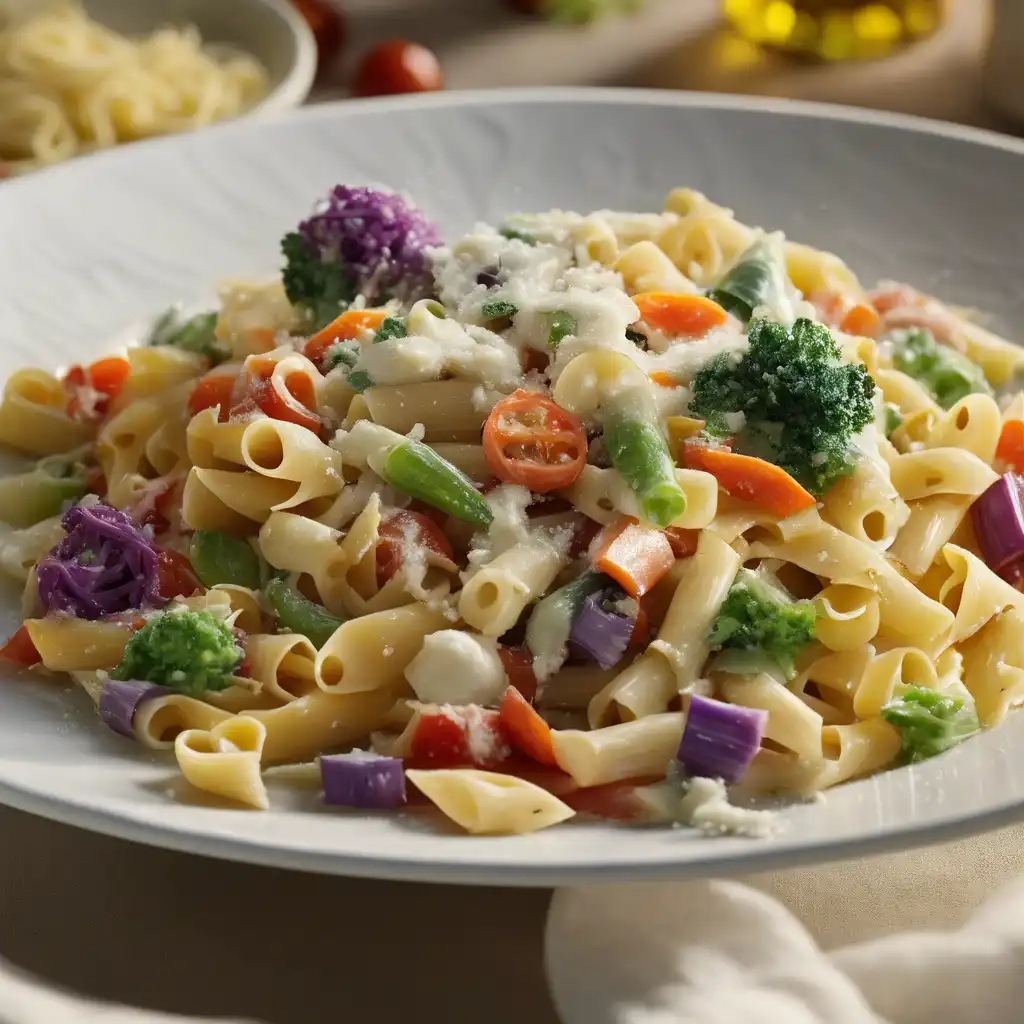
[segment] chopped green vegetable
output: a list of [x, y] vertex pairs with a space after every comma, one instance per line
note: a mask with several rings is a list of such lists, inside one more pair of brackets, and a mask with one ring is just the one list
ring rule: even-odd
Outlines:
[[509, 301], [500, 299], [495, 299], [487, 301], [483, 305], [481, 311], [484, 318], [491, 319], [506, 318], [515, 316], [518, 312], [518, 307], [513, 303]]
[[328, 349], [322, 360], [323, 370], [325, 374], [339, 366], [350, 368], [355, 367], [359, 354], [359, 342], [352, 339], [337, 342]]
[[370, 374], [364, 370], [355, 370], [347, 376], [347, 382], [350, 388], [357, 393], [361, 393], [375, 386], [375, 384]]
[[406, 325], [401, 317], [388, 316], [384, 320], [374, 336], [373, 341], [375, 343], [407, 336], [407, 332]]
[[[588, 596], [614, 584], [609, 577], [592, 569], [586, 569], [581, 574], [550, 594], [534, 605], [526, 628], [525, 641], [527, 646], [536, 657], [553, 648], [566, 652], [573, 621], [581, 609]], [[558, 641], [556, 645], [551, 639], [556, 636]]]
[[320, 649], [334, 633], [344, 620], [331, 614], [322, 606], [307, 599], [297, 592], [282, 579], [274, 579], [267, 583], [264, 593], [277, 618], [278, 626], [307, 637], [316, 648]]
[[903, 759], [909, 763], [918, 762], [942, 753], [980, 731], [981, 726], [973, 705], [966, 700], [940, 691], [918, 687], [911, 687], [881, 708], [881, 717], [900, 732]]
[[612, 410], [604, 417], [603, 428], [604, 444], [613, 466], [635, 494], [643, 517], [649, 522], [661, 528], [669, 527], [686, 509], [686, 497], [677, 480], [675, 464], [668, 448], [667, 442], [656, 423], [637, 416]]
[[218, 531], [197, 530], [192, 537], [189, 550], [189, 558], [196, 573], [203, 585], [209, 588], [219, 584], [231, 584], [257, 590], [261, 583], [261, 573], [260, 560], [252, 546], [246, 540]]
[[507, 227], [502, 227], [498, 233], [503, 237], [510, 240], [518, 240], [530, 245], [537, 245], [536, 239], [526, 233]]
[[164, 313], [157, 321], [150, 334], [147, 343], [151, 346], [170, 346], [208, 358], [215, 365], [227, 359], [230, 355], [230, 348], [217, 338], [215, 332], [219, 315], [215, 312], [201, 313], [182, 321], [174, 307]]
[[903, 417], [898, 407], [892, 403], [887, 403], [884, 410], [885, 414], [885, 435], [888, 439], [903, 423]]
[[805, 600], [797, 601], [772, 579], [763, 573], [742, 569], [733, 583], [707, 638], [708, 645], [713, 649], [730, 649], [750, 654], [748, 670], [755, 667], [758, 658], [763, 658], [775, 664], [789, 679], [795, 675], [795, 657], [813, 640], [816, 617], [815, 605]]
[[756, 242], [745, 252], [719, 285], [708, 296], [746, 324], [759, 306], [776, 304], [786, 296], [786, 268], [781, 236], [771, 235]]
[[300, 234], [294, 232], [286, 235], [282, 241], [282, 250], [286, 261], [283, 278], [286, 293], [291, 303], [307, 315], [311, 330], [318, 330], [330, 323], [348, 307], [354, 298], [356, 292], [340, 263], [322, 261]]
[[[693, 377], [690, 412], [707, 420], [709, 434], [735, 436], [738, 451], [767, 459], [786, 470], [815, 496], [823, 496], [837, 479], [853, 471], [852, 438], [874, 418], [874, 382], [863, 365], [842, 363], [839, 350], [826, 327], [805, 319], [797, 320], [792, 330], [760, 318], [752, 322], [748, 331], [749, 349], [740, 357], [726, 352], [714, 358]], [[745, 425], [739, 432], [730, 429], [725, 418], [728, 413], [744, 413]]]
[[122, 661], [111, 674], [114, 679], [152, 682], [197, 697], [207, 691], [223, 690], [231, 684], [231, 677], [243, 660], [243, 653], [229, 627], [209, 611], [192, 611], [180, 606], [153, 616], [128, 641]]
[[579, 328], [578, 320], [571, 314], [565, 311], [555, 311], [548, 316], [549, 328], [547, 343], [549, 348], [554, 349], [566, 338], [576, 334]]
[[395, 488], [459, 519], [487, 529], [493, 519], [493, 513], [482, 496], [468, 477], [427, 445], [417, 441], [409, 440], [393, 448], [384, 459], [380, 474], [386, 482]]
[[940, 406], [947, 409], [971, 393], [993, 394], [982, 370], [961, 353], [950, 347], [938, 344], [930, 331], [920, 328], [912, 328], [905, 331], [893, 332], [894, 344], [893, 361], [896, 368], [917, 380], [932, 394]]
[[0, 520], [17, 528], [25, 528], [61, 513], [66, 503], [79, 499], [87, 493], [85, 460], [86, 454], [84, 449], [69, 454], [44, 457], [28, 472], [0, 478]]

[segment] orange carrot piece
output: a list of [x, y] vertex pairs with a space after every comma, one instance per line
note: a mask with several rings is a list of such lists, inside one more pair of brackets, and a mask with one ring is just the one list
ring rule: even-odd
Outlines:
[[704, 337], [714, 328], [724, 325], [728, 319], [728, 314], [719, 304], [702, 295], [647, 292], [632, 296], [640, 312], [641, 318], [649, 326], [668, 334], [693, 339]]
[[844, 315], [840, 323], [840, 330], [848, 334], [876, 339], [881, 331], [881, 317], [874, 307], [866, 303], [858, 303], [850, 308]]
[[816, 504], [816, 499], [783, 469], [764, 460], [710, 447], [693, 444], [686, 446], [685, 455], [687, 467], [711, 473], [728, 493], [739, 499], [755, 504], [780, 517], [785, 518]]
[[1024, 472], [1024, 422], [1017, 420], [1009, 420], [1003, 425], [996, 451], [996, 459], [1005, 464], [1016, 472]]
[[619, 523], [608, 527], [593, 562], [594, 568], [615, 580], [631, 597], [639, 598], [652, 589], [674, 564], [675, 558], [670, 541], [662, 531], [642, 526], [634, 520], [626, 518]]
[[677, 382], [673, 375], [665, 371], [655, 371], [649, 375], [649, 379], [655, 384], [662, 387], [675, 387], [679, 386], [679, 382]]
[[115, 356], [101, 359], [91, 364], [88, 371], [92, 386], [96, 390], [114, 398], [120, 392], [130, 375], [131, 370], [129, 361], [125, 357]]
[[510, 685], [506, 690], [500, 706], [500, 725], [506, 739], [511, 747], [527, 755], [539, 763], [551, 766], [557, 766], [550, 727], [515, 687]]
[[321, 360], [329, 348], [338, 341], [356, 338], [363, 329], [375, 330], [380, 327], [387, 315], [384, 310], [346, 310], [334, 320], [311, 337], [305, 344], [304, 354], [319, 367]]

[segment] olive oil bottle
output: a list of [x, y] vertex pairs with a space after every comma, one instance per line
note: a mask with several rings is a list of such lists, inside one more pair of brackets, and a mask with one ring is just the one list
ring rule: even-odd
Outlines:
[[831, 61], [874, 58], [884, 56], [903, 45], [929, 35], [939, 27], [944, 17], [946, 0], [722, 0], [726, 17], [740, 34], [750, 42], [796, 54]]

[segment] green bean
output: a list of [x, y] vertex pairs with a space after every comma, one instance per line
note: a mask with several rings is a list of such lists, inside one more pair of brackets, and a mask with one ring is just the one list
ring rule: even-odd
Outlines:
[[786, 284], [786, 270], [784, 250], [779, 236], [768, 236], [754, 243], [743, 255], [721, 283], [709, 293], [709, 297], [745, 323], [749, 322], [756, 308], [763, 305], [776, 303], [785, 296]]
[[686, 498], [676, 478], [675, 467], [666, 441], [657, 426], [644, 420], [613, 412], [604, 418], [604, 443], [612, 464], [636, 496], [643, 518], [661, 528], [667, 527], [686, 510]]
[[307, 637], [317, 650], [321, 648], [345, 620], [331, 614], [323, 607], [307, 599], [290, 587], [287, 582], [281, 579], [274, 579], [267, 583], [264, 593], [276, 616], [278, 624], [293, 632]]

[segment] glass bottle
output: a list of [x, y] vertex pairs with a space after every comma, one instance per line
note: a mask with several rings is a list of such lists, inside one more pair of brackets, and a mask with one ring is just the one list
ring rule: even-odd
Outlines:
[[902, 45], [927, 36], [940, 25], [945, 14], [946, 0], [723, 0], [725, 15], [734, 28], [750, 42], [790, 52], [832, 61], [881, 57]]

